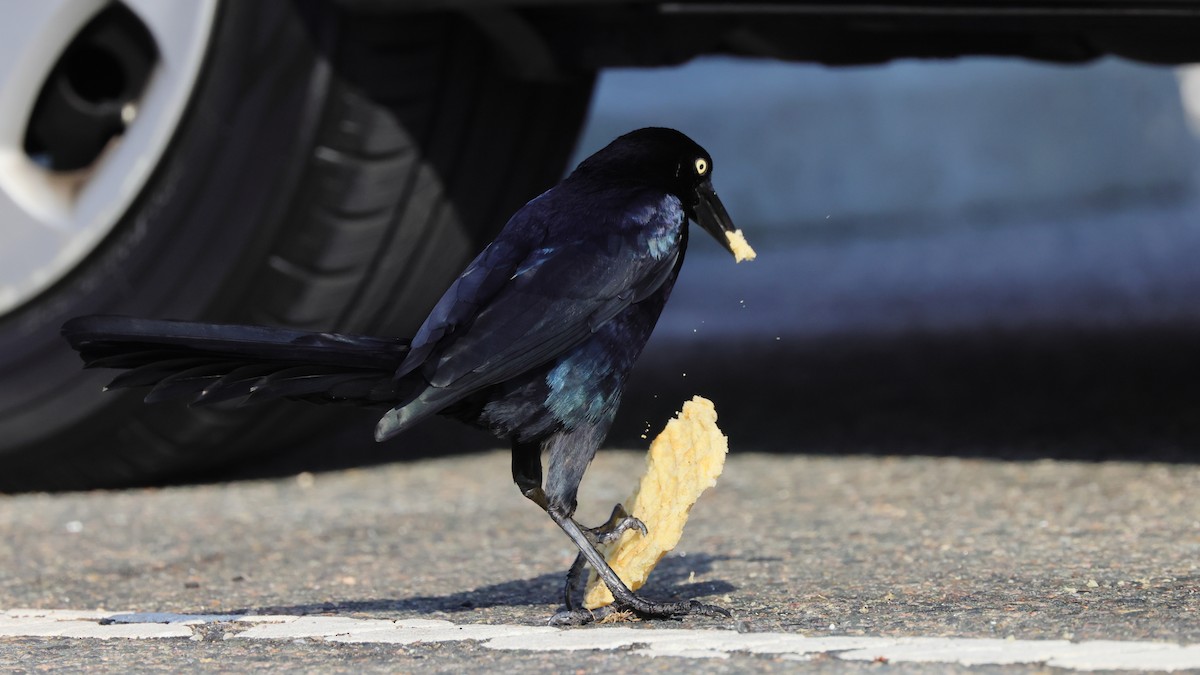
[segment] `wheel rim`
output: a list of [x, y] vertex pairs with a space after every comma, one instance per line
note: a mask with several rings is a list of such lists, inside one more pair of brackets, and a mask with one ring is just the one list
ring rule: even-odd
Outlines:
[[[197, 77], [214, 20], [217, 0], [166, 2], [159, 0], [126, 0], [118, 5], [102, 0], [42, 0], [5, 7], [5, 20], [0, 22], [0, 316], [28, 302], [77, 266], [108, 234], [140, 192], [162, 156], [183, 113]], [[80, 129], [76, 119], [51, 118], [55, 105], [41, 106], [45, 91], [55, 88], [67, 90], [60, 98], [73, 102], [68, 108], [95, 114], [96, 128], [89, 138], [63, 142], [58, 131]], [[136, 82], [139, 56], [128, 56], [147, 37], [150, 45], [148, 70], [143, 82]], [[42, 136], [59, 142], [52, 152], [30, 140], [34, 129], [51, 129]], [[97, 25], [106, 29], [100, 46], [82, 43]], [[120, 15], [115, 28], [108, 25], [111, 16]], [[111, 122], [118, 131], [107, 136]], [[122, 42], [135, 46], [124, 50]]]

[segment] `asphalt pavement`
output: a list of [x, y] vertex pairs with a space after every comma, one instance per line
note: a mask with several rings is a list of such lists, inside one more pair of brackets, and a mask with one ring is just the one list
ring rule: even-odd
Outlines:
[[[680, 548], [665, 558], [644, 591], [653, 598], [702, 600], [727, 606], [735, 618], [633, 623], [639, 629], [694, 628], [826, 636], [941, 636], [1027, 639], [1199, 642], [1200, 526], [1192, 498], [1200, 484], [1200, 466], [1129, 462], [1011, 461], [946, 457], [828, 457], [734, 453], [719, 484], [698, 502]], [[506, 451], [268, 480], [113, 492], [0, 497], [0, 607], [206, 614], [305, 615], [382, 619], [440, 619], [462, 624], [541, 626], [558, 607], [562, 574], [574, 555], [566, 538], [510, 485]], [[456, 671], [504, 668], [672, 668], [626, 650], [536, 653], [489, 651], [473, 643], [399, 645], [229, 641], [229, 627], [196, 631], [194, 639], [108, 641], [29, 637], [0, 639], [0, 668], [83, 667], [89, 663], [246, 669], [252, 663], [349, 671], [363, 667]], [[644, 463], [638, 451], [605, 451], [582, 487], [581, 520], [598, 522], [631, 488]], [[688, 669], [787, 669], [796, 665], [769, 655], [735, 655], [729, 659], [700, 659]], [[819, 659], [811, 667], [834, 668]]]

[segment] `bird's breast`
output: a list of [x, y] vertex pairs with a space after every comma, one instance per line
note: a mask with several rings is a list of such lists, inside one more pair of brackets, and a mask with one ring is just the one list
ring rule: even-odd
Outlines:
[[679, 247], [686, 223], [686, 218], [680, 200], [672, 195], [665, 195], [654, 203], [645, 207], [631, 220], [639, 225], [641, 241], [648, 253], [657, 261], [674, 255]]

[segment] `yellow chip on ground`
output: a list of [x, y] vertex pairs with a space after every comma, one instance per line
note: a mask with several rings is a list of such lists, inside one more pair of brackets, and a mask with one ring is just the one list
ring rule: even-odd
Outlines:
[[[627, 511], [646, 525], [648, 533], [645, 537], [635, 530], [627, 530], [617, 542], [599, 547], [611, 567], [632, 590], [640, 589], [660, 559], [677, 545], [693, 505], [704, 490], [714, 485], [723, 468], [728, 448], [727, 440], [716, 425], [717, 414], [711, 401], [696, 395], [684, 404], [682, 410], [652, 442], [647, 458], [647, 470], [634, 493], [624, 504]], [[593, 572], [590, 577], [583, 605], [591, 610], [614, 601], [609, 591]]]
[[753, 261], [756, 257], [756, 253], [753, 248], [749, 245], [741, 229], [739, 229], [734, 231], [726, 231], [725, 235], [735, 257], [735, 262], [739, 263], [743, 261]]

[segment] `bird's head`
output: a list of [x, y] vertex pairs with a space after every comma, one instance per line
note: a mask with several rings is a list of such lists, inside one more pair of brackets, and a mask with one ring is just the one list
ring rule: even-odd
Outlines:
[[728, 234], [736, 231], [731, 219], [712, 186], [713, 160], [707, 151], [681, 132], [672, 129], [652, 127], [637, 130], [618, 137], [607, 146], [581, 162], [575, 173], [582, 176], [602, 177], [612, 180], [660, 188], [679, 198], [689, 219], [697, 223], [732, 253], [733, 249]]

